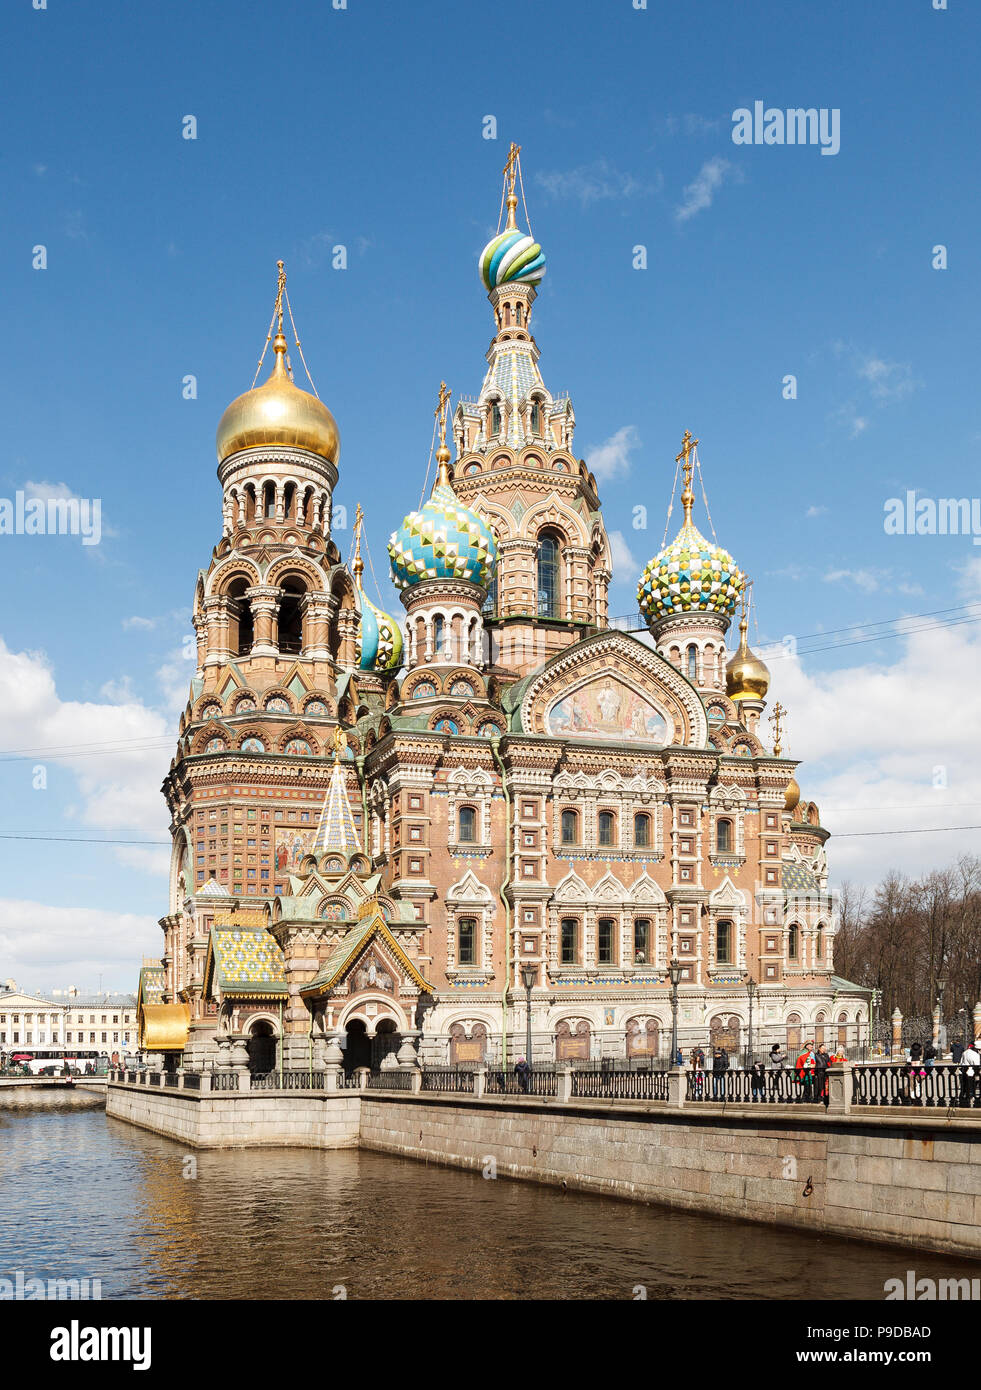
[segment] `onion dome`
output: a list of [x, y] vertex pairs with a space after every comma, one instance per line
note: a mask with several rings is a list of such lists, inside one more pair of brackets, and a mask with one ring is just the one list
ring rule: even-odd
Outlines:
[[504, 232], [498, 234], [487, 244], [478, 259], [478, 270], [485, 288], [489, 291], [505, 283], [521, 283], [537, 285], [544, 276], [546, 268], [545, 257], [541, 247], [534, 239], [517, 228], [515, 218], [517, 199], [513, 192], [508, 197], [508, 218]]
[[651, 560], [642, 573], [638, 588], [638, 603], [649, 623], [686, 613], [716, 613], [730, 618], [746, 585], [746, 576], [736, 565], [728, 551], [703, 537], [692, 521], [694, 495], [691, 489], [692, 455], [698, 442], [686, 430], [682, 450], [676, 461], [684, 460], [684, 486], [682, 497], [685, 515], [684, 522], [675, 539]]
[[764, 662], [752, 652], [747, 643], [748, 621], [744, 616], [739, 624], [740, 640], [739, 647], [726, 668], [726, 688], [729, 698], [735, 701], [764, 699], [769, 686], [770, 674]]
[[240, 395], [226, 408], [218, 426], [216, 444], [219, 463], [239, 450], [263, 446], [287, 446], [305, 449], [336, 464], [339, 454], [339, 431], [333, 415], [319, 398], [297, 387], [290, 378], [285, 362], [288, 341], [280, 330], [273, 340], [274, 363], [271, 373], [262, 385]]
[[363, 514], [359, 503], [356, 522], [356, 549], [352, 569], [360, 605], [361, 615], [356, 641], [356, 657], [358, 668], [363, 671], [387, 672], [397, 668], [401, 662], [403, 643], [401, 631], [395, 619], [369, 600], [364, 592], [361, 581], [364, 567], [360, 549]]
[[801, 792], [798, 784], [795, 778], [792, 776], [786, 787], [784, 810], [793, 813], [799, 804], [801, 796]]
[[459, 579], [487, 588], [492, 578], [497, 559], [497, 542], [493, 531], [476, 513], [461, 505], [449, 484], [450, 449], [442, 443], [437, 451], [438, 473], [431, 497], [422, 508], [407, 515], [400, 528], [393, 533], [388, 543], [393, 580], [397, 587], [405, 588], [424, 580], [437, 579]]

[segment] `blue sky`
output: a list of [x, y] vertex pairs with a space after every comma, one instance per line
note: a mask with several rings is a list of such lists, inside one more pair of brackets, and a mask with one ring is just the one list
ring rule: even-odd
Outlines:
[[[296, 0], [282, 5], [50, 2], [43, 12], [22, 0], [5, 14], [2, 264], [8, 342], [0, 497], [33, 485], [102, 501], [104, 534], [98, 547], [64, 537], [0, 536], [3, 750], [49, 749], [0, 761], [0, 833], [164, 840], [167, 814], [157, 790], [191, 671], [182, 654], [194, 582], [220, 532], [213, 432], [225, 403], [252, 383], [282, 255], [307, 362], [342, 434], [338, 502], [365, 502], [370, 545], [386, 603], [384, 538], [420, 497], [439, 379], [465, 394], [479, 389], [492, 322], [474, 261], [498, 222], [501, 170], [510, 139], [520, 141], [528, 211], [549, 262], [534, 320], [546, 383], [574, 397], [578, 451], [599, 467], [607, 529], [619, 534], [612, 611], [632, 612], [637, 573], [658, 547], [682, 430], [696, 433], [717, 536], [755, 580], [759, 646], [794, 634], [814, 655], [776, 657], [772, 695], [790, 708], [790, 754], [808, 760], [799, 780], [822, 803], [838, 874], [870, 881], [892, 862], [919, 872], [976, 847], [977, 832], [852, 838], [859, 832], [981, 823], [977, 623], [843, 646], [883, 631], [873, 625], [819, 642], [813, 635], [966, 604], [977, 596], [981, 554], [968, 537], [886, 536], [882, 508], [893, 495], [972, 496], [981, 446], [977, 398], [978, 240], [976, 52], [981, 18], [967, 0], [893, 0], [672, 4], [623, 0], [502, 0], [493, 8], [447, 0]], [[149, 847], [1, 841], [0, 971], [28, 984], [131, 985], [131, 957], [159, 945], [155, 919], [166, 910], [165, 852]], [[840, 110], [841, 148], [734, 145], [731, 113], [754, 103]], [[331, 269], [331, 246], [346, 245], [348, 269]], [[948, 247], [948, 269], [931, 267], [935, 245]], [[197, 400], [181, 398], [185, 375], [198, 378]], [[182, 139], [184, 116], [197, 118], [197, 140]], [[634, 246], [646, 246], [647, 270], [633, 269]], [[798, 378], [796, 401], [781, 394], [788, 373]], [[46, 247], [47, 269], [32, 268], [34, 246]], [[648, 508], [647, 530], [633, 527], [636, 506]], [[483, 139], [488, 114], [497, 118], [497, 141]]]

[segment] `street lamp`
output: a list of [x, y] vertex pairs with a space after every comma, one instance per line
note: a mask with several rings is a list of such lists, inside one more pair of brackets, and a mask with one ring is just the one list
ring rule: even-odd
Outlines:
[[747, 989], [749, 1002], [749, 1026], [748, 1033], [749, 1065], [752, 1066], [754, 1050], [753, 1027], [753, 1011], [754, 1001], [759, 987], [757, 981], [746, 971], [744, 977]]
[[944, 1023], [943, 1000], [947, 982], [946, 963], [942, 963], [936, 979], [937, 993], [937, 1000], [939, 1015], [939, 1024], [938, 1045], [942, 1057], [946, 1047], [946, 1032]]
[[521, 971], [523, 980], [526, 990], [527, 999], [526, 1004], [526, 1061], [530, 1067], [532, 1064], [532, 1039], [531, 1016], [531, 1002], [532, 990], [536, 982], [538, 971], [537, 966], [530, 964], [522, 964]]
[[672, 1029], [671, 1054], [671, 1069], [677, 1065], [678, 1041], [678, 989], [682, 974], [682, 966], [674, 956], [669, 963], [669, 976], [671, 983]]

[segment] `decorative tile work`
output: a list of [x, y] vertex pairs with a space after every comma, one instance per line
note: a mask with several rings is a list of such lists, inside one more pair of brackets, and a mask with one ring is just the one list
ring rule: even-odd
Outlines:
[[401, 528], [392, 534], [388, 543], [393, 579], [397, 587], [404, 588], [425, 579], [454, 578], [486, 586], [492, 576], [497, 559], [497, 543], [492, 531], [475, 513], [461, 506], [448, 485], [436, 485], [430, 499], [422, 508], [407, 515]]

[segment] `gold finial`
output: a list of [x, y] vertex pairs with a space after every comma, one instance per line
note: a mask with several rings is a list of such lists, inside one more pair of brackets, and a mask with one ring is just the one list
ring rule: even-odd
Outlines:
[[774, 756], [779, 757], [781, 752], [782, 722], [788, 712], [779, 701], [774, 706], [772, 713], [769, 718], [770, 722], [774, 727], [774, 745], [773, 750]]
[[341, 755], [347, 746], [347, 738], [343, 729], [338, 724], [335, 729], [332, 741], [335, 762], [338, 761]]
[[451, 457], [451, 452], [446, 443], [446, 424], [448, 405], [451, 396], [451, 392], [444, 380], [440, 386], [435, 414], [439, 436], [439, 445], [436, 452], [436, 457], [438, 468], [436, 486], [449, 485], [449, 464]]
[[355, 552], [352, 567], [352, 572], [359, 587], [361, 583], [364, 567], [361, 555], [361, 540], [364, 512], [359, 502], [356, 506], [355, 523]]
[[694, 499], [694, 495], [691, 489], [691, 482], [694, 465], [691, 456], [700, 441], [693, 439], [690, 430], [685, 430], [681, 452], [676, 457], [676, 462], [683, 462], [683, 485], [682, 502], [684, 507], [686, 523], [690, 523]]
[[278, 321], [278, 331], [281, 336], [283, 332], [283, 300], [286, 282], [286, 274], [284, 266], [284, 261], [281, 259], [277, 261], [278, 276], [276, 306], [276, 310]]
[[514, 230], [516, 226], [516, 217], [517, 197], [515, 193], [515, 186], [519, 163], [520, 146], [512, 141], [503, 173], [506, 181], [508, 217], [505, 230]]

